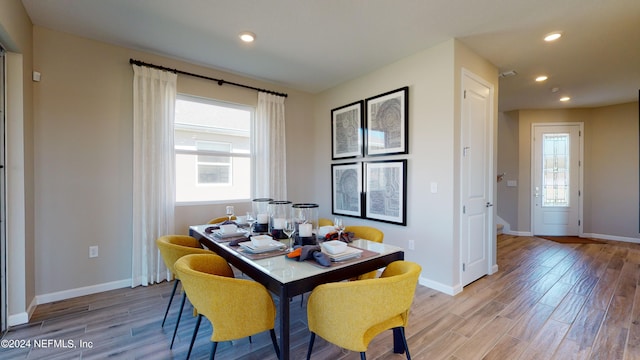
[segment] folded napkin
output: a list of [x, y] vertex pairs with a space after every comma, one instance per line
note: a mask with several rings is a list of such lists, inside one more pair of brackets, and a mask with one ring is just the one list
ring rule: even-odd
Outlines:
[[220, 225], [225, 225], [230, 224], [239, 225], [234, 221], [224, 220], [226, 221], [220, 222], [222, 223], [213, 224], [213, 225], [206, 228], [205, 231], [207, 233], [211, 233], [216, 230], [218, 230], [220, 229]]
[[339, 235], [338, 232], [330, 232], [332, 233], [328, 233], [324, 236], [327, 241], [332, 240], [340, 240], [347, 243], [351, 243], [355, 238], [355, 236], [353, 232], [343, 232], [341, 237], [339, 239]]
[[319, 245], [305, 245], [301, 246], [297, 245], [296, 244], [294, 252], [297, 252], [298, 249], [300, 249], [300, 256], [296, 258], [299, 261], [304, 261], [308, 259], [315, 260], [319, 264], [323, 266], [328, 267], [331, 265], [331, 261], [327, 254], [321, 252], [321, 249]]

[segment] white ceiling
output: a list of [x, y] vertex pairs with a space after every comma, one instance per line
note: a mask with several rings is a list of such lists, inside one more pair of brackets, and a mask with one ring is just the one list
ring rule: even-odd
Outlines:
[[[498, 67], [500, 72], [515, 70], [519, 75], [500, 79], [500, 111], [517, 109], [600, 106], [637, 100], [640, 87], [640, 0], [275, 0], [21, 0], [35, 25], [183, 60], [260, 79], [313, 93], [319, 92], [452, 38], [457, 38]], [[251, 45], [240, 44], [237, 34], [246, 29], [257, 34], [257, 41]], [[564, 37], [552, 44], [542, 42], [543, 35], [556, 30], [563, 31]], [[545, 73], [550, 79], [544, 84], [534, 83], [534, 76]], [[559, 95], [572, 96], [570, 103], [559, 103]], [[557, 93], [550, 92], [553, 87], [560, 88]]]

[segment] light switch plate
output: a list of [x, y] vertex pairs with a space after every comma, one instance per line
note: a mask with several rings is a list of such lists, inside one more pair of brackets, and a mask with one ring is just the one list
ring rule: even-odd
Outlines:
[[89, 258], [93, 258], [98, 257], [98, 246], [90, 246], [89, 249]]

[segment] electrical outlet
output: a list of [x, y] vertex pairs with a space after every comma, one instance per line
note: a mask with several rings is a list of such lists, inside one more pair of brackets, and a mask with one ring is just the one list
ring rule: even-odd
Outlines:
[[93, 258], [98, 257], [98, 246], [90, 246], [89, 249], [89, 258]]
[[414, 250], [415, 248], [414, 240], [408, 240], [408, 249], [410, 250]]

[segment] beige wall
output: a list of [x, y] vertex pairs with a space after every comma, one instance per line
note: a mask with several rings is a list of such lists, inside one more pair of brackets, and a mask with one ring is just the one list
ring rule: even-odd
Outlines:
[[[405, 156], [390, 156], [383, 159], [408, 158], [407, 211], [407, 227], [345, 217], [348, 225], [365, 224], [380, 228], [385, 234], [384, 242], [405, 248], [405, 258], [420, 263], [423, 268], [422, 277], [424, 283], [445, 292], [455, 292], [459, 284], [458, 195], [457, 179], [459, 166], [458, 158], [461, 72], [463, 67], [474, 72], [495, 85], [497, 97], [497, 70], [453, 39], [319, 94], [316, 99], [314, 135], [317, 146], [314, 159], [317, 178], [315, 186], [322, 217], [331, 217], [331, 163], [350, 162], [351, 160], [331, 162], [330, 121], [331, 109], [404, 86], [409, 86], [409, 154]], [[431, 193], [427, 183], [438, 182], [438, 193]], [[408, 240], [415, 240], [415, 250], [408, 250]]]
[[[497, 200], [496, 207], [497, 215], [511, 227], [518, 225], [518, 190], [519, 180], [518, 167], [519, 152], [518, 143], [519, 133], [518, 110], [505, 113], [500, 113], [498, 122], [497, 153], [497, 174], [505, 174], [503, 180], [497, 183]], [[507, 187], [507, 181], [516, 181], [516, 187]]]
[[34, 253], [34, 231], [33, 227], [35, 202], [34, 197], [34, 183], [33, 164], [34, 160], [33, 143], [33, 96], [31, 84], [31, 74], [33, 57], [32, 44], [32, 24], [19, 0], [8, 0], [0, 2], [0, 44], [8, 51], [6, 65], [7, 72], [6, 81], [6, 146], [7, 214], [7, 272], [9, 325], [28, 321], [28, 311], [35, 294]]
[[[42, 80], [35, 84], [35, 131], [37, 220], [34, 225], [36, 234], [36, 294], [46, 300], [73, 295], [75, 291], [90, 291], [94, 286], [115, 287], [125, 286], [131, 276], [132, 186], [132, 71], [129, 58], [136, 59], [209, 76], [288, 93], [286, 108], [287, 133], [302, 133], [311, 121], [312, 97], [308, 94], [218, 71], [41, 28], [34, 27], [35, 68], [42, 73]], [[257, 92], [227, 85], [220, 86], [210, 81], [178, 75], [178, 91], [253, 106], [257, 105]], [[181, 206], [176, 209], [176, 232], [187, 234], [189, 225], [203, 223], [224, 213], [224, 204], [202, 206]], [[313, 178], [305, 166], [304, 157], [309, 157], [314, 143], [302, 137], [289, 136], [288, 146], [289, 172], [302, 181]], [[88, 259], [88, 248], [92, 245], [99, 245], [99, 258]], [[293, 199], [301, 198], [300, 191], [294, 186], [290, 192]], [[247, 210], [249, 202], [238, 205], [238, 211]]]
[[640, 119], [638, 113], [638, 102], [630, 103], [592, 109], [590, 128], [585, 139], [589, 144], [589, 156], [586, 160], [585, 179], [587, 187], [585, 191], [585, 232], [590, 234], [627, 238], [633, 238], [640, 242], [639, 229], [639, 200], [638, 196], [639, 174], [638, 123]]
[[[583, 230], [586, 236], [596, 236], [608, 239], [634, 241], [638, 238], [638, 173], [639, 169], [638, 142], [638, 102], [604, 107], [583, 109], [540, 110], [524, 110], [501, 114], [501, 135], [509, 136], [511, 129], [517, 129], [518, 133], [517, 145], [508, 139], [500, 138], [500, 152], [518, 153], [518, 171], [517, 178], [508, 174], [507, 179], [518, 180], [517, 199], [512, 196], [513, 188], [499, 187], [498, 200], [499, 198], [498, 215], [513, 222], [509, 224], [513, 232], [526, 234], [531, 232], [531, 127], [533, 123], [564, 122], [584, 122], [584, 139]], [[513, 167], [514, 160], [507, 156], [499, 155], [498, 169]], [[510, 209], [518, 209], [516, 220], [510, 215]]]

